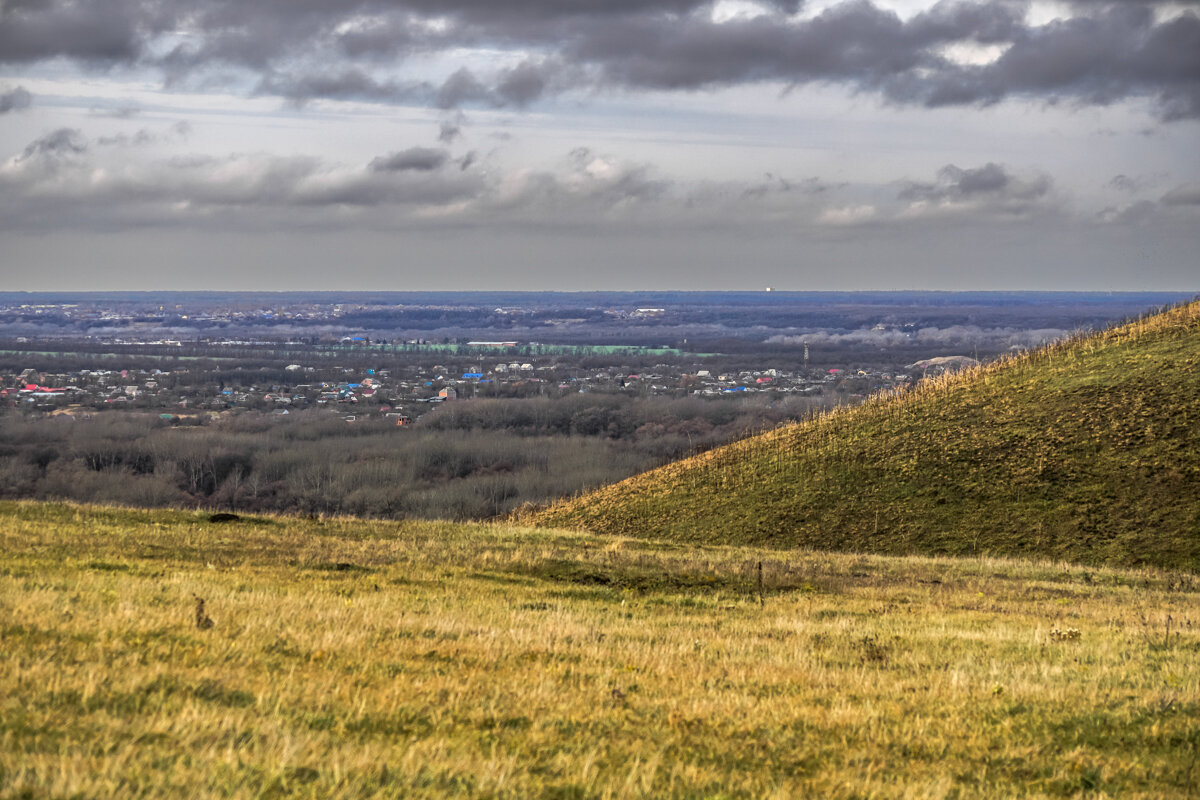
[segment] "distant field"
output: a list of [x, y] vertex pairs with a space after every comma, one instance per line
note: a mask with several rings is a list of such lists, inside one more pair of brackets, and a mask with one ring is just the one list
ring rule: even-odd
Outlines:
[[[422, 344], [370, 344], [321, 346], [320, 349], [335, 351], [360, 351], [449, 353], [463, 355], [496, 356], [571, 355], [583, 357], [605, 355], [656, 356], [681, 356], [686, 354], [677, 348], [627, 345], [575, 345], [522, 343], [510, 348], [453, 344], [426, 343]], [[715, 354], [687, 352], [689, 357], [710, 357]]]
[[[985, 559], [894, 558], [684, 545], [489, 525], [263, 518], [218, 524], [198, 514], [0, 502], [0, 797], [468, 797], [523, 798], [1182, 797], [1200, 794], [1200, 580], [1185, 573], [1114, 570]], [[195, 626], [195, 595], [204, 598], [213, 628]]]
[[107, 359], [127, 358], [134, 354], [139, 358], [155, 358], [184, 361], [190, 360], [237, 361], [262, 352], [272, 354], [293, 349], [298, 357], [334, 357], [340, 354], [389, 353], [415, 353], [446, 354], [483, 357], [497, 356], [530, 357], [542, 355], [566, 355], [584, 357], [617, 355], [636, 356], [683, 356], [705, 358], [714, 357], [718, 354], [685, 352], [675, 348], [611, 345], [520, 344], [511, 348], [471, 346], [460, 344], [427, 343], [423, 344], [362, 344], [308, 345], [291, 349], [281, 344], [267, 348], [244, 345], [237, 345], [238, 356], [185, 356], [168, 353], [148, 353], [140, 352], [148, 345], [131, 345], [131, 349], [138, 352], [115, 352], [111, 353], [73, 350], [46, 350], [0, 349], [0, 354], [23, 356], [46, 356]]
[[[0, 349], [0, 354], [6, 355], [29, 356], [47, 356], [98, 359], [112, 359], [129, 358], [131, 353], [110, 353], [83, 351], [59, 350], [50, 351], [44, 350], [24, 350]], [[195, 361], [234, 362], [240, 360], [235, 357], [205, 356], [189, 356], [137, 353], [137, 359], [159, 359], [173, 361]]]

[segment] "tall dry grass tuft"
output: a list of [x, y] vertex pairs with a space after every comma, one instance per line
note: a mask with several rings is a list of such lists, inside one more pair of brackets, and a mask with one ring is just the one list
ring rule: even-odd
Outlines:
[[206, 601], [197, 595], [193, 595], [195, 602], [194, 614], [195, 626], [201, 630], [207, 630], [213, 628], [215, 624], [213, 619], [207, 614], [206, 607]]

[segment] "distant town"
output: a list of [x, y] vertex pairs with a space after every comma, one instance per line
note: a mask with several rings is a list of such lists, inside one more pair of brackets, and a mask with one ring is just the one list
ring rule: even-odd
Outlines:
[[874, 393], [895, 391], [923, 378], [1035, 345], [1084, 326], [1094, 327], [1177, 297], [1160, 295], [825, 293], [807, 295], [772, 293], [536, 294], [311, 295], [299, 294], [32, 295], [0, 293], [0, 406], [52, 414], [85, 414], [116, 408], [152, 410], [166, 417], [251, 409], [282, 415], [304, 408], [334, 409], [348, 421], [380, 415], [408, 425], [437, 404], [463, 399], [545, 397], [590, 393], [669, 397], [750, 395], [819, 397], [830, 403], [854, 403]]
[[[872, 392], [893, 390], [913, 379], [909, 373], [834, 368], [789, 371], [770, 367], [715, 373], [705, 368], [687, 372], [678, 364], [658, 363], [647, 369], [580, 369], [556, 363], [521, 361], [481, 363], [453, 368], [440, 364], [382, 369], [294, 363], [277, 370], [230, 368], [216, 361], [197, 360], [192, 366], [54, 371], [26, 368], [18, 372], [0, 372], [0, 401], [55, 414], [89, 413], [112, 407], [150, 409], [184, 416], [201, 411], [259, 409], [283, 415], [296, 408], [328, 406], [339, 410], [351, 421], [361, 414], [387, 415], [404, 424], [423, 413], [421, 406], [478, 397], [560, 396], [568, 392], [626, 393], [631, 395], [710, 396], [735, 393], [833, 395], [851, 403]], [[973, 363], [970, 358], [953, 364]]]

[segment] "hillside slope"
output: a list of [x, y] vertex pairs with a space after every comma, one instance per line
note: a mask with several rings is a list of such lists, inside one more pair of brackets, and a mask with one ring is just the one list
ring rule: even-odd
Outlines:
[[1154, 565], [1200, 571], [1200, 301], [1153, 316], [918, 387], [911, 392], [780, 429], [670, 465], [523, 517], [532, 524], [583, 528], [598, 532], [718, 544], [742, 543], [888, 553], [1035, 555], [1096, 564]]

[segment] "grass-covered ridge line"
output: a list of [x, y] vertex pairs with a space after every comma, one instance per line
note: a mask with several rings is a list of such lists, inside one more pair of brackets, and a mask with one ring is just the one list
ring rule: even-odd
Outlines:
[[[271, 518], [213, 525], [202, 514], [0, 502], [0, 797], [189, 797], [794, 798], [1186, 797], [1200, 785], [1200, 584], [1191, 574], [985, 559], [898, 558], [688, 545], [491, 525]], [[196, 627], [194, 596], [204, 597], [213, 628]], [[763, 562], [761, 601], [755, 564]]]
[[524, 517], [529, 523], [692, 542], [739, 543], [885, 553], [1032, 555], [1093, 564], [1154, 565], [1200, 571], [1200, 301], [1108, 330], [1074, 339], [942, 380], [925, 383], [913, 391], [782, 428], [635, 477]]

